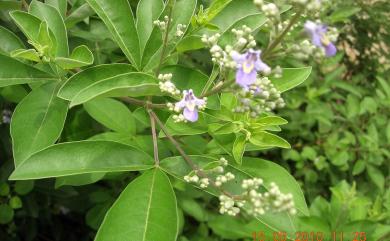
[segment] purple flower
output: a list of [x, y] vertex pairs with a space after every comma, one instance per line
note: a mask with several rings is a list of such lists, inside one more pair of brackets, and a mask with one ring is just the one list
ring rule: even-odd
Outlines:
[[183, 108], [183, 115], [185, 119], [191, 122], [196, 122], [198, 119], [198, 110], [204, 108], [207, 102], [203, 99], [198, 99], [194, 94], [191, 88], [190, 90], [186, 91], [185, 89], [183, 92], [183, 99], [175, 104], [175, 108], [178, 110], [182, 110]]
[[327, 31], [327, 26], [322, 24], [318, 24], [314, 22], [310, 21], [306, 21], [305, 25], [304, 26], [305, 30], [310, 36], [312, 40], [313, 45], [324, 49], [325, 51], [326, 56], [330, 57], [335, 55], [337, 51], [336, 47], [329, 39], [326, 35]]
[[248, 86], [256, 82], [257, 72], [260, 71], [265, 73], [269, 73], [271, 69], [268, 65], [263, 62], [260, 57], [261, 53], [261, 50], [256, 51], [250, 48], [246, 53], [240, 54], [234, 51], [231, 55], [233, 59], [236, 63], [237, 68], [236, 77], [236, 83], [246, 89], [248, 88]]

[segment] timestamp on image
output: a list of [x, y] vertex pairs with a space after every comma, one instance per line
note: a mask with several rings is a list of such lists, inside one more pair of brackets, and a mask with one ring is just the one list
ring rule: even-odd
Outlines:
[[365, 232], [339, 232], [335, 231], [328, 233], [310, 231], [312, 232], [295, 232], [295, 237], [288, 238], [286, 232], [274, 232], [271, 234], [265, 234], [262, 230], [257, 232], [252, 232], [252, 241], [286, 241], [290, 240], [297, 241], [367, 241]]

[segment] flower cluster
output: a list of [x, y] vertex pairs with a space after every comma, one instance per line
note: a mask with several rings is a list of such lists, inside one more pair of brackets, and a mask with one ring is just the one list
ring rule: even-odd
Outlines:
[[11, 121], [12, 111], [8, 110], [9, 109], [4, 109], [2, 112], [2, 123], [9, 124]]
[[323, 0], [290, 0], [292, 3], [293, 4], [299, 5], [310, 11], [315, 11], [321, 9], [322, 3]]
[[318, 51], [319, 53], [316, 52], [316, 50], [318, 50], [310, 41], [306, 39], [297, 44], [293, 44], [290, 49], [290, 50], [295, 58], [303, 60], [309, 59], [310, 56], [318, 56], [322, 54], [323, 53], [322, 51]]
[[237, 66], [237, 62], [233, 58], [232, 54], [236, 53], [236, 54], [246, 49], [254, 48], [256, 46], [256, 42], [254, 38], [251, 33], [252, 33], [252, 29], [245, 25], [244, 25], [239, 29], [234, 28], [230, 31], [235, 35], [236, 40], [234, 45], [226, 45], [224, 48], [218, 45], [219, 38], [222, 36], [218, 33], [211, 36], [203, 35], [201, 39], [203, 43], [210, 47], [210, 52], [212, 57], [212, 61], [220, 66], [222, 70], [229, 69], [233, 69]]
[[[206, 188], [210, 182], [208, 178], [206, 178], [208, 180], [203, 180], [203, 183], [201, 180], [205, 178], [203, 178], [201, 179], [198, 175], [199, 171], [201, 173], [222, 173], [225, 171], [225, 167], [228, 165], [228, 161], [225, 158], [221, 157], [218, 161], [217, 163], [211, 163], [211, 167], [206, 166], [206, 167], [193, 171], [189, 174], [185, 176], [184, 177], [184, 181], [191, 183], [200, 184], [200, 188]], [[223, 179], [229, 179], [229, 181], [234, 179], [234, 175], [230, 173], [229, 174], [227, 173], [224, 177]], [[208, 183], [207, 186], [203, 185], [203, 187], [201, 184]], [[221, 178], [222, 174], [218, 176]], [[228, 181], [224, 181], [224, 183], [226, 182]]]
[[237, 202], [232, 198], [228, 196], [224, 195], [220, 195], [219, 198], [220, 203], [220, 207], [219, 211], [221, 214], [225, 214], [225, 213], [231, 216], [235, 216], [240, 213], [240, 207], [243, 207], [243, 202]]
[[229, 54], [232, 50], [232, 47], [229, 45], [227, 45], [224, 50], [218, 43], [220, 36], [219, 32], [216, 34], [211, 36], [203, 35], [201, 39], [203, 43], [210, 47], [210, 52], [212, 59], [211, 57], [212, 62], [219, 65], [221, 69], [230, 68], [234, 68], [235, 64], [231, 59], [229, 55]]
[[279, 21], [280, 17], [280, 11], [277, 5], [273, 3], [265, 3], [264, 0], [254, 0], [254, 4], [269, 18], [274, 22], [275, 22]]
[[174, 104], [170, 103], [167, 104], [168, 108], [172, 111], [179, 112], [183, 111], [183, 113], [178, 115], [174, 115], [173, 118], [175, 122], [187, 122], [185, 121], [196, 122], [198, 119], [198, 111], [201, 110], [205, 109], [205, 108], [207, 104], [207, 98], [205, 97], [201, 99], [197, 98], [194, 94], [192, 89], [188, 90], [184, 90], [182, 94], [183, 94], [182, 100]]
[[175, 35], [178, 37], [182, 37], [184, 35], [186, 27], [188, 27], [184, 24], [178, 24], [177, 27]]
[[281, 78], [283, 73], [283, 70], [278, 64], [273, 70], [272, 72], [275, 79], [276, 78]]
[[235, 178], [234, 174], [230, 173], [232, 172], [227, 172], [226, 174], [218, 175], [216, 178], [215, 185], [219, 187], [220, 186], [221, 186], [225, 183], [234, 179]]
[[[223, 173], [224, 171], [224, 167], [228, 166], [228, 162], [225, 158], [221, 157], [217, 163], [211, 163], [211, 168], [206, 166], [205, 168], [192, 171], [191, 173], [185, 176], [184, 175], [184, 180], [189, 183], [192, 183], [197, 184], [202, 188], [206, 188], [209, 186], [210, 182], [209, 178], [205, 177], [201, 178], [197, 175], [200, 173]], [[220, 183], [221, 181], [221, 185], [229, 180], [229, 181], [234, 179], [234, 175], [232, 173], [228, 173], [225, 175], [220, 175], [216, 178], [219, 179], [223, 179], [223, 183], [222, 180], [219, 180]]]
[[248, 208], [248, 212], [254, 215], [261, 215], [270, 210], [274, 212], [287, 212], [292, 215], [296, 214], [295, 204], [294, 203], [292, 194], [283, 194], [275, 183], [271, 182], [268, 192], [261, 193], [258, 191], [259, 187], [263, 184], [263, 180], [259, 178], [254, 178], [252, 179], [243, 180], [242, 187], [245, 191], [243, 195], [247, 201]]
[[261, 78], [257, 78], [254, 84], [249, 85], [247, 89], [242, 89], [238, 88], [235, 92], [238, 99], [238, 104], [233, 111], [240, 113], [250, 113], [250, 116], [254, 118], [258, 116], [265, 111], [269, 112], [277, 108], [281, 108], [285, 106], [285, 102], [281, 96], [281, 94], [267, 77], [263, 77]]
[[[293, 215], [296, 213], [295, 205], [291, 194], [283, 194], [275, 183], [271, 183], [267, 192], [261, 192], [258, 190], [262, 189], [263, 180], [259, 178], [243, 179], [241, 183], [242, 192], [237, 195], [224, 192], [219, 197], [220, 205], [219, 212], [222, 214], [227, 214], [233, 216], [237, 215], [243, 207], [252, 215], [263, 215], [266, 211], [279, 212], [287, 212]], [[230, 172], [224, 172], [228, 164], [226, 158], [221, 158], [219, 161], [210, 163], [202, 168], [194, 171], [183, 177], [186, 182], [195, 184], [202, 188], [206, 188], [211, 184], [222, 190], [222, 186], [232, 181], [236, 178], [234, 174]], [[208, 174], [213, 177], [207, 177]]]
[[161, 31], [165, 31], [167, 27], [169, 19], [169, 17], [168, 16], [164, 16], [164, 20], [163, 21], [157, 20], [153, 21], [153, 24], [158, 27], [159, 27]]
[[236, 29], [234, 28], [231, 30], [234, 35], [235, 35], [236, 41], [237, 39], [235, 46], [234, 44], [234, 49], [237, 50], [241, 50], [247, 48], [252, 48], [256, 47], [256, 42], [252, 33], [253, 30], [249, 27], [245, 25], [244, 25], [240, 28], [242, 29]]
[[174, 83], [173, 84], [171, 80], [172, 78], [172, 74], [170, 73], [166, 74], [159, 74], [158, 78], [159, 80], [159, 87], [162, 92], [165, 92], [170, 94], [174, 96], [176, 95], [180, 95], [181, 92], [176, 87]]

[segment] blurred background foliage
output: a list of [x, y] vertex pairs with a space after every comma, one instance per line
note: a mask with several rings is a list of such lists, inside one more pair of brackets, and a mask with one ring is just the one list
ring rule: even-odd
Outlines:
[[[315, 231], [322, 226], [324, 231], [336, 230], [342, 226], [349, 231], [370, 230], [372, 240], [390, 241], [390, 164], [390, 77], [390, 5], [387, 0], [336, 0], [322, 16], [326, 23], [339, 28], [338, 55], [330, 59], [315, 59], [299, 61], [289, 56], [276, 60], [281, 67], [314, 66], [310, 77], [303, 85], [283, 95], [288, 105], [277, 113], [289, 121], [280, 134], [292, 144], [292, 150], [271, 150], [250, 154], [277, 162], [285, 167], [301, 184], [313, 217], [307, 220], [307, 225], [299, 228]], [[11, 182], [6, 180], [13, 169], [11, 143], [9, 133], [9, 122], [14, 106], [29, 93], [27, 86], [11, 86], [0, 89], [0, 106], [2, 113], [0, 132], [0, 236], [2, 241], [37, 240], [92, 240], [107, 210], [133, 175], [126, 173], [110, 174], [103, 177], [95, 174], [86, 178]], [[209, 196], [196, 190], [183, 187], [181, 183], [174, 183], [178, 192], [181, 217], [187, 223], [181, 228], [183, 235], [180, 241], [193, 240], [251, 240], [252, 232], [258, 231], [258, 223], [242, 223], [231, 217], [216, 215], [215, 204]], [[68, 7], [64, 11], [71, 49], [85, 43], [95, 54], [95, 64], [124, 61], [124, 57], [112, 40], [105, 26], [83, 0], [68, 0]], [[71, 108], [61, 140], [66, 141], [86, 139], [102, 131], [102, 127], [81, 108]], [[0, 34], [9, 29], [25, 42], [24, 37], [10, 19], [8, 11], [27, 7], [25, 1], [0, 1]], [[179, 62], [202, 69], [205, 73], [210, 74], [212, 68], [207, 50], [199, 49], [192, 51], [184, 51], [179, 57]], [[138, 128], [145, 128], [144, 114], [136, 112]], [[262, 29], [256, 37], [260, 45], [265, 42]], [[206, 8], [212, 1], [204, 0], [198, 3]], [[0, 40], [0, 52], [13, 47], [2, 45]], [[138, 0], [129, 0], [133, 9], [137, 6]], [[316, 229], [310, 229], [315, 224]]]

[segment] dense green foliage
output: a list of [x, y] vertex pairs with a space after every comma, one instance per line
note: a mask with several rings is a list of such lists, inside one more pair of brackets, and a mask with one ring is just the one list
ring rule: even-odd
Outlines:
[[[346, 240], [390, 241], [390, 77], [390, 50], [389, 5], [386, 0], [324, 1], [320, 12], [301, 14], [301, 5], [291, 5], [291, 0], [274, 0], [280, 10], [280, 19], [274, 20], [254, 5], [252, 0], [65, 0], [0, 1], [0, 109], [2, 113], [0, 132], [0, 241], [43, 240], [75, 241], [98, 240], [188, 241], [255, 240], [297, 240], [328, 240], [343, 233]], [[221, 46], [236, 45], [234, 29], [239, 29], [244, 25], [248, 26], [265, 61], [274, 70], [268, 78], [276, 93], [281, 93], [286, 105], [253, 114], [231, 111], [240, 107], [240, 98], [246, 97], [239, 86], [234, 84], [234, 73], [211, 61], [212, 54], [201, 35], [222, 34], [217, 42]], [[272, 191], [274, 184], [284, 193], [292, 194], [293, 209], [269, 210], [263, 214], [255, 213], [247, 204], [236, 217], [220, 213], [221, 195], [240, 198], [245, 181], [258, 179], [265, 183], [259, 188], [263, 194]], [[302, 30], [304, 21], [317, 18], [339, 30], [338, 54], [330, 58], [313, 54], [303, 57], [293, 50], [305, 37]], [[177, 115], [165, 103], [179, 101], [182, 97], [162, 91], [160, 74], [172, 74], [171, 82], [180, 90], [193, 90], [194, 96], [209, 97], [196, 122], [176, 122]], [[222, 167], [235, 178], [221, 187], [215, 184], [215, 170]], [[203, 189], [198, 180], [193, 186], [186, 178], [194, 174], [211, 182]], [[154, 20], [160, 20], [168, 25], [168, 31], [158, 27]], [[285, 35], [272, 21], [276, 21], [289, 32]], [[228, 164], [221, 166], [221, 157], [228, 159]], [[295, 25], [285, 27], [290, 20]]]

